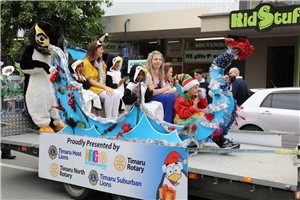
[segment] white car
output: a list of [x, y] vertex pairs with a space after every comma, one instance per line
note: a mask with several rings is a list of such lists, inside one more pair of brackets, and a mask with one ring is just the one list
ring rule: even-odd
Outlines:
[[240, 107], [236, 113], [240, 116], [236, 118], [238, 126], [232, 125], [231, 129], [248, 130], [271, 132], [300, 132], [300, 87], [282, 87], [284, 88], [261, 89], [257, 89]]

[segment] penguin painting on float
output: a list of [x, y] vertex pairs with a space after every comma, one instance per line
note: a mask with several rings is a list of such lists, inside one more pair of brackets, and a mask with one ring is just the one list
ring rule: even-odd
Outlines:
[[60, 35], [60, 27], [52, 23], [43, 22], [39, 22], [30, 29], [28, 37], [30, 45], [27, 46], [22, 56], [20, 66], [25, 75], [24, 97], [27, 109], [34, 123], [39, 127], [39, 131], [46, 132], [50, 132], [59, 131], [65, 127], [60, 124], [60, 118], [57, 110], [51, 106], [57, 106], [54, 87], [50, 81], [51, 74], [50, 73], [50, 54], [48, 51], [48, 45], [51, 44], [57, 46]]
[[[188, 188], [187, 181], [187, 173], [183, 168], [183, 164], [187, 164], [187, 160], [183, 159], [181, 155], [177, 152], [173, 151], [168, 154], [168, 155], [162, 167], [163, 172], [164, 172], [160, 183], [157, 190], [156, 199], [166, 200], [177, 199], [177, 200], [182, 199], [187, 199], [187, 186]], [[178, 158], [182, 159], [183, 161], [184, 162], [179, 162]]]

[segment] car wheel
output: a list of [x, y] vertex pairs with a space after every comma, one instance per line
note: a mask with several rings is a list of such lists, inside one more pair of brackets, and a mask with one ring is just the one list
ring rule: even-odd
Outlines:
[[256, 131], [264, 131], [262, 129], [254, 125], [248, 125], [244, 127], [240, 130]]
[[72, 198], [77, 200], [81, 200], [86, 199], [86, 198], [91, 196], [92, 192], [90, 189], [81, 187], [79, 186], [72, 185], [70, 184], [64, 183], [64, 188], [68, 195]]

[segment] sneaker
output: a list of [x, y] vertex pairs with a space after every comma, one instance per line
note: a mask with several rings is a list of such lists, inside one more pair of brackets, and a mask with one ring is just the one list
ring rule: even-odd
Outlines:
[[240, 144], [236, 143], [228, 142], [225, 144], [223, 144], [221, 148], [228, 149], [239, 149], [240, 148]]

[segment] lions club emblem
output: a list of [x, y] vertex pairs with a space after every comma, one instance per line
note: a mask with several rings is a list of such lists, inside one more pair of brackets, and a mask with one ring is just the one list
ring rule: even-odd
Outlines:
[[56, 147], [53, 145], [52, 144], [49, 148], [48, 153], [50, 158], [53, 160], [57, 157], [58, 152]]
[[90, 181], [91, 185], [95, 186], [97, 183], [99, 179], [98, 174], [95, 170], [92, 170], [89, 174], [88, 179], [89, 177], [89, 183]]

